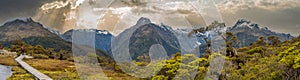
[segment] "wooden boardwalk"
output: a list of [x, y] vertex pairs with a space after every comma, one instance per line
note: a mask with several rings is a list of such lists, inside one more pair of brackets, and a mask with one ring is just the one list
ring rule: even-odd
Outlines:
[[[26, 55], [22, 55], [20, 56], [15, 59], [18, 64], [27, 71], [31, 74], [38, 80], [54, 80], [52, 79], [46, 75], [40, 72], [34, 68], [30, 66], [30, 65], [23, 61], [23, 59], [25, 56]], [[43, 64], [42, 62], [41, 64]]]

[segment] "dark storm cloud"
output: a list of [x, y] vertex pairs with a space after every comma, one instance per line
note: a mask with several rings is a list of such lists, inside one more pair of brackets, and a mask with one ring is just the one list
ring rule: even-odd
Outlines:
[[15, 19], [13, 18], [18, 18], [29, 17], [34, 16], [36, 12], [39, 8], [39, 7], [45, 3], [55, 1], [53, 0], [0, 0], [0, 23], [4, 23], [5, 21]]

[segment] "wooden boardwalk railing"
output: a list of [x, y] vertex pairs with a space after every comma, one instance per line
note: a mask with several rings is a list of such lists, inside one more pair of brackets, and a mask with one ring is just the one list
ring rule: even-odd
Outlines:
[[30, 65], [23, 61], [23, 59], [25, 56], [26, 55], [21, 55], [15, 59], [18, 64], [27, 71], [31, 74], [38, 80], [54, 80], [52, 79], [46, 75], [40, 72], [34, 68], [30, 66]]

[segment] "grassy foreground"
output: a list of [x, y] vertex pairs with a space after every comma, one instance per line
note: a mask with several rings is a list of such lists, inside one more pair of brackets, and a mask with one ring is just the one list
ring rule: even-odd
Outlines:
[[[76, 68], [73, 62], [65, 60], [47, 59], [24, 59], [24, 61], [41, 72], [55, 80], [79, 80], [80, 78], [78, 75], [77, 71], [76, 73]], [[0, 55], [0, 64], [3, 65], [11, 66], [13, 67], [12, 69], [13, 73], [12, 76], [9, 77], [8, 80], [34, 80], [34, 77], [29, 73], [27, 71], [20, 67], [18, 65], [15, 61], [15, 57], [10, 56]], [[126, 74], [117, 72], [110, 70], [103, 70], [103, 71], [109, 79], [114, 80], [135, 80], [137, 79]], [[88, 70], [89, 67], [86, 67], [88, 73], [89, 68]], [[93, 76], [90, 77], [93, 78]], [[95, 75], [94, 77], [96, 77]]]
[[15, 57], [11, 56], [4, 55], [0, 55], [0, 64], [2, 65], [13, 66], [17, 66], [18, 64], [14, 61]]
[[[79, 79], [79, 77], [78, 77], [73, 63], [65, 60], [44, 59], [25, 59], [24, 61], [41, 72], [47, 75], [55, 80], [70, 80]], [[0, 55], [0, 64], [2, 65], [13, 66], [12, 70], [13, 72], [12, 76], [7, 79], [10, 80], [34, 80], [34, 76], [33, 78], [30, 73], [27, 72], [27, 71], [20, 67], [18, 65], [15, 61], [15, 57], [3, 55]]]
[[12, 56], [2, 55], [0, 55], [0, 64], [3, 65], [10, 66], [14, 67], [12, 69], [13, 73], [12, 76], [9, 77], [8, 80], [34, 80], [34, 79], [27, 71], [20, 67], [18, 65], [15, 61], [14, 59], [16, 58]]

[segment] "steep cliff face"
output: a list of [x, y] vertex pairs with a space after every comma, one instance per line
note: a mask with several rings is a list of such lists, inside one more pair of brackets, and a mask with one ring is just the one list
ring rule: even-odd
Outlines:
[[[180, 46], [178, 42], [178, 40], [172, 31], [169, 30], [166, 26], [162, 25], [160, 26], [153, 23], [148, 19], [146, 18], [141, 18], [137, 21], [136, 25], [131, 27], [132, 28], [127, 29], [121, 33], [117, 36], [116, 36], [114, 40], [117, 41], [122, 41], [117, 43], [119, 44], [117, 45], [126, 45], [126, 40], [130, 41], [129, 42], [129, 51], [132, 58], [135, 59], [139, 56], [144, 56], [148, 55], [150, 47], [155, 44], [159, 44], [163, 46], [169, 56], [172, 54], [175, 54], [176, 52], [180, 52]], [[116, 50], [118, 50], [118, 47], [116, 47]]]

